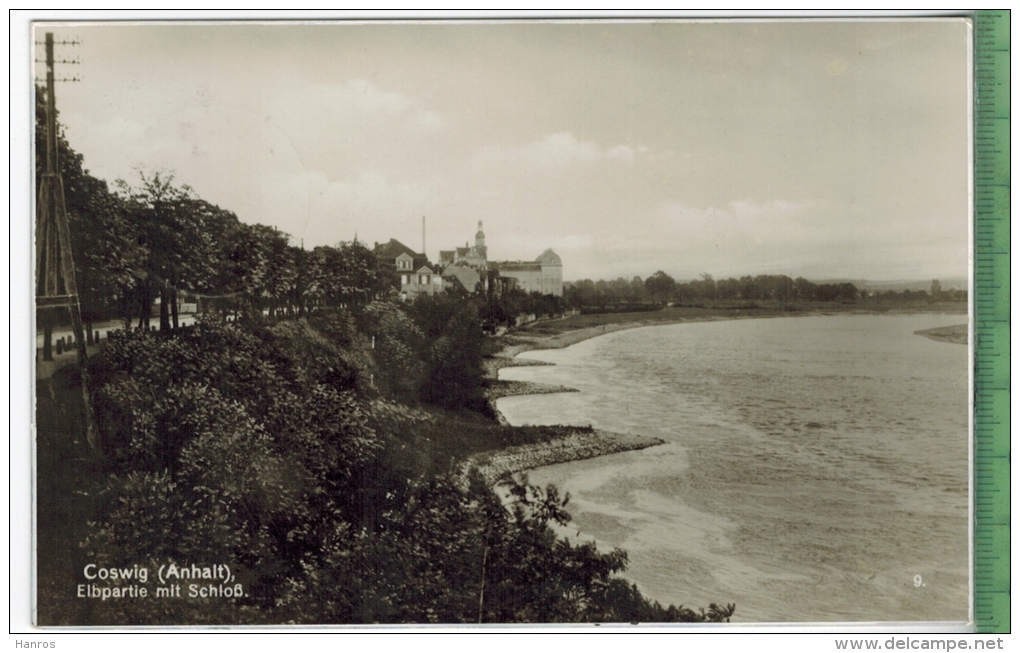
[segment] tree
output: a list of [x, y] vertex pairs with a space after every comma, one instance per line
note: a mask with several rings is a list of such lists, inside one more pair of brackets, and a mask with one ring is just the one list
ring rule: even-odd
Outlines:
[[270, 318], [275, 318], [285, 305], [289, 289], [293, 286], [297, 273], [289, 242], [289, 237], [274, 227], [267, 227], [263, 225], [251, 225], [262, 256], [260, 262], [264, 263], [265, 269], [260, 277], [261, 285], [257, 288], [249, 288], [248, 292], [256, 303], [259, 316], [265, 310]]
[[294, 307], [299, 316], [305, 315], [312, 300], [312, 296], [314, 280], [317, 274], [314, 268], [316, 258], [301, 247], [295, 247], [291, 246], [289, 256], [294, 266], [294, 273], [291, 279], [291, 284], [287, 295], [290, 306]]
[[341, 285], [350, 302], [364, 304], [372, 300], [389, 286], [380, 267], [379, 260], [373, 252], [356, 240], [351, 242], [344, 242], [340, 244], [340, 251], [342, 263], [342, 274]]
[[640, 276], [634, 276], [630, 282], [630, 290], [628, 294], [628, 301], [635, 303], [640, 303], [645, 301], [648, 295], [648, 293], [643, 281]]
[[[618, 576], [628, 563], [625, 552], [559, 539], [551, 527], [569, 523], [569, 495], [510, 478], [497, 495], [476, 473], [465, 479], [447, 477], [428, 464], [428, 436], [478, 418], [417, 409], [384, 401], [369, 401], [358, 379], [373, 364], [360, 358], [370, 351], [357, 321], [345, 311], [319, 311], [314, 316], [268, 324], [225, 324], [209, 319], [168, 339], [137, 331], [116, 333], [93, 361], [105, 463], [86, 480], [71, 532], [81, 532], [79, 556], [101, 565], [158, 568], [161, 564], [211, 560], [229, 565], [246, 596], [229, 600], [60, 602], [61, 609], [87, 611], [89, 623], [421, 623], [647, 621], [723, 621], [732, 614], [732, 605], [700, 613], [650, 602]], [[396, 334], [422, 329], [419, 352], [397, 353], [404, 361], [424, 355], [430, 363], [428, 385], [444, 390], [440, 401], [454, 409], [466, 408], [472, 385], [459, 386], [478, 362], [474, 341], [482, 337], [469, 302], [446, 297], [419, 298], [411, 307], [416, 323], [409, 324], [401, 304], [377, 302], [363, 309], [362, 329], [393, 316]], [[82, 613], [58, 616], [76, 623]]]
[[803, 301], [812, 301], [816, 300], [816, 293], [817, 285], [801, 276], [794, 280], [794, 295], [796, 300]]
[[732, 300], [737, 298], [740, 294], [740, 282], [733, 278], [717, 281], [716, 288], [718, 298], [724, 300]]
[[167, 334], [176, 328], [176, 309], [179, 290], [196, 286], [211, 274], [209, 252], [214, 236], [210, 233], [201, 214], [201, 209], [208, 206], [199, 200], [188, 185], [175, 186], [173, 173], [157, 171], [152, 173], [139, 171], [139, 185], [132, 187], [122, 181], [117, 182], [125, 198], [128, 213], [137, 231], [140, 244], [146, 253], [137, 294], [140, 327], [148, 327], [152, 304], [156, 297], [160, 299], [160, 331]]
[[105, 183], [85, 173], [76, 178], [72, 175], [69, 183], [65, 183], [69, 222], [80, 302], [88, 340], [92, 341], [92, 322], [116, 315], [129, 318], [131, 312], [127, 302], [138, 282], [136, 275], [143, 265], [148, 252], [139, 244], [136, 229], [127, 219], [124, 205], [120, 197], [110, 192]]
[[695, 292], [701, 299], [715, 299], [716, 295], [716, 285], [713, 276], [707, 273], [702, 273], [699, 275], [700, 279], [691, 282]]
[[466, 409], [484, 413], [488, 407], [483, 394], [482, 351], [483, 333], [478, 308], [475, 303], [446, 294], [433, 296], [419, 295], [409, 308], [410, 316], [425, 335], [426, 348], [423, 354], [426, 370], [426, 379], [421, 390], [421, 398], [427, 402], [453, 409]]
[[259, 224], [251, 225], [236, 223], [228, 233], [232, 244], [230, 257], [236, 289], [244, 299], [245, 312], [250, 319], [261, 320], [265, 316], [274, 317], [293, 282], [296, 272], [288, 243], [289, 237], [275, 228]]
[[645, 287], [650, 295], [661, 303], [667, 302], [674, 294], [676, 290], [676, 282], [671, 276], [660, 270], [645, 280]]

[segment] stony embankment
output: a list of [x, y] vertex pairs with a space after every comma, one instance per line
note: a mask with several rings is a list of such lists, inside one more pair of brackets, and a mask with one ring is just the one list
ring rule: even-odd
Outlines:
[[565, 392], [578, 392], [576, 388], [559, 385], [544, 384], [524, 381], [493, 380], [489, 379], [485, 393], [486, 397], [491, 403], [500, 398], [512, 396], [535, 394], [549, 394]]
[[485, 376], [490, 379], [498, 379], [498, 370], [511, 367], [548, 366], [554, 364], [538, 360], [515, 358], [501, 353], [500, 355], [490, 358], [483, 359], [482, 363]]
[[521, 381], [499, 380], [499, 370], [510, 367], [547, 366], [553, 363], [515, 357], [518, 353], [541, 347], [536, 347], [536, 340], [532, 338], [508, 337], [503, 340], [503, 350], [496, 355], [485, 359], [482, 362], [486, 382], [485, 397], [498, 422], [504, 425], [510, 425], [505, 418], [496, 407], [496, 401], [504, 397], [535, 394], [550, 394], [564, 392], [576, 392], [577, 389], [564, 386]]
[[[666, 442], [657, 438], [595, 430], [586, 427], [570, 431], [565, 435], [548, 441], [475, 454], [464, 462], [461, 469], [463, 478], [472, 467], [477, 468], [490, 485], [506, 475], [544, 466], [655, 446]], [[483, 361], [487, 382], [486, 397], [497, 419], [502, 425], [510, 425], [496, 407], [496, 400], [503, 397], [533, 394], [546, 394], [564, 392], [577, 392], [577, 388], [521, 381], [498, 380], [498, 371], [506, 367], [547, 365], [551, 363], [515, 357], [521, 352], [539, 349], [557, 349], [608, 332], [639, 325], [609, 325], [608, 331], [604, 326], [582, 329], [545, 338], [521, 336], [505, 338], [503, 342], [504, 348], [499, 354]]]
[[461, 468], [463, 478], [472, 467], [476, 467], [489, 485], [493, 484], [507, 475], [543, 466], [585, 459], [664, 444], [663, 439], [586, 429], [572, 432], [565, 436], [545, 442], [511, 447], [506, 449], [475, 454], [467, 459]]

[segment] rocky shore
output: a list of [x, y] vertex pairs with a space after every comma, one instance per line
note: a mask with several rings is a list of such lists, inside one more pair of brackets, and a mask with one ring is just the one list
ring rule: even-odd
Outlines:
[[505, 352], [497, 356], [482, 360], [484, 375], [490, 379], [497, 379], [499, 370], [504, 368], [513, 367], [542, 366], [553, 365], [550, 363], [536, 360], [515, 358], [505, 354]]
[[664, 444], [664, 439], [594, 430], [586, 432], [579, 430], [562, 437], [541, 443], [510, 447], [504, 450], [485, 452], [470, 457], [461, 465], [462, 478], [473, 467], [477, 468], [489, 485], [493, 484], [506, 475], [548, 465], [585, 459]]
[[[467, 459], [461, 469], [463, 477], [471, 467], [477, 467], [488, 483], [494, 483], [504, 476], [533, 468], [655, 446], [666, 442], [657, 438], [595, 430], [585, 427], [549, 441], [476, 454]], [[502, 380], [498, 378], [499, 370], [507, 367], [552, 365], [547, 362], [516, 358], [517, 354], [530, 350], [563, 348], [580, 341], [614, 331], [646, 325], [637, 323], [631, 323], [578, 329], [543, 338], [531, 336], [513, 336], [505, 339], [503, 351], [483, 362], [488, 383], [486, 398], [499, 423], [510, 426], [496, 406], [496, 400], [503, 397], [533, 394], [547, 394], [563, 392], [577, 392], [576, 388], [530, 382]]]
[[485, 392], [486, 398], [491, 402], [504, 397], [534, 394], [549, 394], [565, 392], [577, 392], [577, 389], [565, 386], [545, 384], [521, 381], [495, 380], [490, 380]]

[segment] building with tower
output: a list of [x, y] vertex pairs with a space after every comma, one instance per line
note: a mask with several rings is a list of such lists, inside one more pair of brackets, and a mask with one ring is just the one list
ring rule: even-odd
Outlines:
[[458, 265], [484, 269], [487, 264], [487, 251], [482, 221], [479, 221], [475, 239], [475, 246], [471, 246], [466, 242], [463, 248], [458, 247], [453, 250], [446, 250], [440, 251], [439, 264], [445, 266]]
[[471, 282], [464, 280], [477, 278], [481, 281], [487, 278], [486, 270], [496, 270], [502, 278], [515, 279], [515, 287], [526, 292], [536, 292], [558, 296], [563, 295], [562, 262], [559, 256], [551, 249], [547, 249], [533, 261], [488, 261], [483, 222], [479, 220], [474, 247], [465, 242], [465, 247], [440, 251], [440, 265], [444, 267], [443, 276], [453, 282], [453, 277], [470, 292]]
[[509, 261], [489, 262], [489, 268], [498, 270], [500, 277], [507, 277], [516, 279], [516, 287], [525, 292], [537, 292], [544, 295], [549, 294], [562, 297], [563, 291], [562, 264], [561, 258], [551, 248], [546, 250], [533, 261]]

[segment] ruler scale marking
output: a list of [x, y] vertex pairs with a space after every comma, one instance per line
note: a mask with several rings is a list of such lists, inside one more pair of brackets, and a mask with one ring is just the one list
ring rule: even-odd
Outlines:
[[1010, 632], [1009, 535], [1009, 364], [1009, 171], [1009, 11], [977, 11], [974, 26], [975, 50], [974, 56], [976, 93], [974, 115], [974, 333], [974, 436], [974, 618], [978, 632]]

